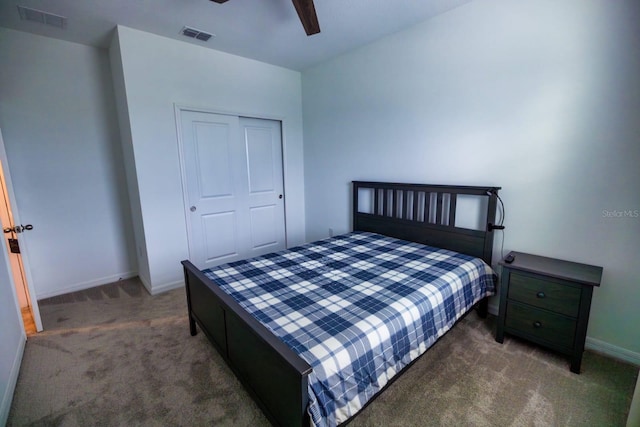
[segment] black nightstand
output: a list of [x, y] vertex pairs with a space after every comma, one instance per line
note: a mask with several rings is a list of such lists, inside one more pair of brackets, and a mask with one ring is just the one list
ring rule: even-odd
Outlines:
[[503, 268], [500, 290], [499, 314], [497, 326], [496, 341], [502, 344], [505, 332], [520, 337], [571, 356], [571, 371], [579, 374], [588, 323], [593, 287], [600, 285], [603, 268], [599, 267], [517, 252], [510, 252], [516, 258], [509, 264], [503, 260], [499, 263]]

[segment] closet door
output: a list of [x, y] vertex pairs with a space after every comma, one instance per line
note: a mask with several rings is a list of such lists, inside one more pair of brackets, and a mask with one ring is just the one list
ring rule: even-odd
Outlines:
[[195, 265], [202, 269], [237, 260], [264, 254], [285, 248], [285, 231], [281, 133], [280, 122], [268, 120], [243, 118], [234, 116], [183, 110], [181, 114], [181, 142], [186, 194], [186, 212], [190, 258]]
[[281, 123], [277, 121], [247, 118], [240, 118], [240, 126], [242, 133], [242, 141], [246, 158], [247, 171], [246, 180], [247, 186], [249, 231], [250, 239], [246, 256], [251, 257], [285, 249], [285, 227], [282, 152]]

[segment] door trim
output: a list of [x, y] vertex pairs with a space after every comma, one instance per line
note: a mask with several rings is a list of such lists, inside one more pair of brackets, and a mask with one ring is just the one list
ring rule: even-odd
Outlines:
[[183, 202], [183, 210], [185, 222], [185, 228], [187, 240], [187, 251], [190, 258], [191, 256], [190, 250], [191, 246], [191, 222], [189, 217], [186, 212], [189, 203], [187, 186], [186, 167], [186, 163], [184, 158], [182, 132], [181, 116], [182, 112], [194, 112], [233, 116], [241, 118], [251, 118], [276, 121], [280, 121], [280, 127], [282, 151], [282, 164], [284, 197], [284, 239], [285, 247], [288, 248], [287, 215], [288, 200], [286, 196], [288, 193], [287, 186], [286, 138], [285, 133], [286, 120], [282, 116], [254, 113], [246, 113], [218, 108], [193, 106], [184, 104], [174, 103], [174, 116], [176, 127], [176, 135], [179, 161]]

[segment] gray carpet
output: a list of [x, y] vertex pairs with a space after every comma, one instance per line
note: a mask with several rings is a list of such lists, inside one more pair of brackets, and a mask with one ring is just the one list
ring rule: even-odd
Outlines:
[[[263, 426], [270, 425], [201, 332], [195, 337], [189, 336], [184, 290], [175, 290], [151, 298], [135, 279], [39, 302], [45, 331], [28, 340], [8, 422], [9, 426], [35, 425], [76, 426], [98, 425], [113, 426], [215, 425], [230, 426]], [[350, 426], [624, 426], [638, 373], [638, 368], [589, 352], [585, 353], [581, 375], [570, 374], [568, 359], [508, 336], [502, 346], [493, 339], [494, 319], [481, 320], [473, 313], [461, 321], [402, 376], [350, 422]]]

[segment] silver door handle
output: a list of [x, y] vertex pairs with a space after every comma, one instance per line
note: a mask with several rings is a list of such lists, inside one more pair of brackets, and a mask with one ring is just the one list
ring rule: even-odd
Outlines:
[[196, 207], [195, 206], [191, 206], [190, 209], [191, 212], [195, 212], [196, 211]]

